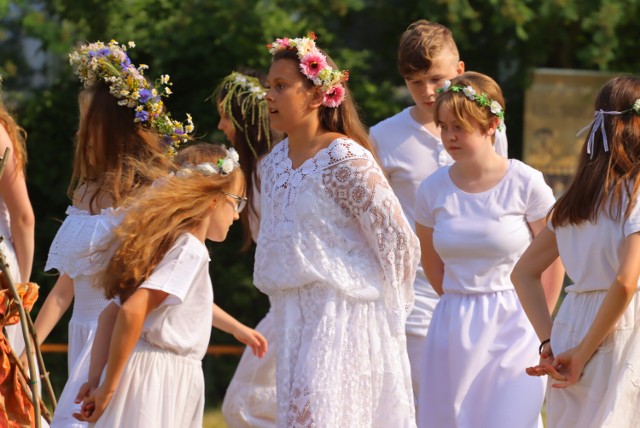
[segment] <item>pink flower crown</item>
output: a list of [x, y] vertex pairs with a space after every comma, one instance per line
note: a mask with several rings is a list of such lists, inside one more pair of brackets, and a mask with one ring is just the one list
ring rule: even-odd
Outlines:
[[334, 108], [338, 107], [344, 99], [345, 95], [345, 88], [342, 83], [348, 81], [349, 73], [347, 70], [334, 70], [327, 62], [326, 56], [322, 54], [315, 44], [316, 37], [313, 32], [309, 32], [306, 37], [298, 38], [277, 38], [274, 42], [266, 45], [272, 55], [284, 50], [297, 50], [297, 54], [300, 61], [300, 71], [317, 86], [321, 87], [323, 95], [323, 100], [322, 104], [327, 107]]

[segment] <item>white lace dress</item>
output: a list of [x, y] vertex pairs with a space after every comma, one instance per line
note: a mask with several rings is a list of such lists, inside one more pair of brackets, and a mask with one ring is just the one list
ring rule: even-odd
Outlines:
[[288, 140], [284, 139], [265, 159], [261, 188], [262, 214], [254, 274], [255, 285], [271, 297], [275, 319], [277, 362], [277, 427], [414, 427], [415, 417], [404, 324], [414, 300], [413, 283], [420, 253], [417, 240], [383, 174], [370, 153], [352, 140], [338, 139], [296, 169], [292, 169], [288, 154]]
[[91, 350], [96, 331], [98, 317], [109, 301], [105, 298], [101, 289], [92, 286], [92, 281], [107, 265], [108, 255], [93, 254], [110, 234], [112, 230], [122, 218], [120, 212], [110, 208], [102, 210], [100, 214], [92, 215], [87, 211], [70, 206], [66, 212], [67, 216], [57, 233], [51, 246], [45, 270], [55, 269], [61, 274], [66, 274], [73, 280], [74, 292], [73, 312], [68, 329], [68, 360], [69, 378], [59, 399], [51, 425], [53, 427], [84, 427], [88, 425], [73, 418], [72, 414], [81, 408], [73, 402], [81, 385], [87, 381]]

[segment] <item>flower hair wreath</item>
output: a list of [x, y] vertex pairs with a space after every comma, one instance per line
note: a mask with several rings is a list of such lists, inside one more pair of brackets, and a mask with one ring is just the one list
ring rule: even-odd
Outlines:
[[482, 107], [488, 107], [491, 113], [500, 119], [498, 129], [503, 131], [504, 127], [504, 112], [502, 106], [496, 101], [491, 99], [484, 93], [478, 95], [473, 87], [469, 85], [464, 87], [459, 85], [452, 85], [448, 79], [441, 88], [437, 89], [438, 94], [449, 91], [457, 93], [461, 92], [470, 100], [475, 102]]
[[[267, 149], [271, 147], [268, 112], [265, 97], [267, 92], [258, 78], [240, 73], [234, 71], [224, 78], [212, 96], [224, 93], [223, 97], [219, 98], [220, 102], [219, 104], [221, 112], [227, 116], [232, 122], [235, 128], [243, 130], [245, 126], [258, 126], [258, 134], [265, 130]], [[249, 133], [245, 132], [245, 137], [247, 145], [256, 159], [259, 157], [253, 145]], [[241, 115], [243, 119], [249, 122], [245, 124], [233, 115], [233, 107], [234, 103], [239, 105]]]
[[197, 165], [193, 165], [188, 163], [184, 164], [182, 168], [176, 172], [176, 176], [181, 178], [190, 177], [195, 171], [205, 176], [218, 175], [225, 176], [231, 173], [236, 169], [240, 167], [238, 152], [233, 148], [228, 148], [226, 157], [220, 159], [215, 163], [209, 162], [205, 162]]
[[349, 70], [334, 70], [327, 62], [326, 56], [322, 54], [315, 44], [316, 36], [313, 32], [309, 32], [306, 37], [298, 38], [278, 38], [273, 42], [267, 45], [269, 52], [273, 55], [284, 50], [296, 50], [300, 63], [300, 69], [303, 74], [314, 83], [315, 86], [319, 86], [323, 94], [323, 100], [322, 105], [331, 108], [336, 108], [343, 102], [345, 95], [345, 88], [342, 83], [349, 81]]
[[136, 68], [132, 63], [126, 52], [128, 47], [134, 49], [135, 43], [130, 41], [125, 45], [120, 45], [116, 40], [112, 40], [107, 44], [100, 41], [81, 45], [69, 54], [69, 61], [74, 71], [86, 88], [93, 86], [99, 80], [103, 80], [109, 87], [109, 91], [115, 98], [119, 99], [118, 104], [135, 110], [134, 122], [146, 125], [163, 136], [163, 142], [167, 147], [167, 154], [172, 157], [181, 143], [188, 141], [187, 134], [193, 132], [194, 127], [191, 116], [187, 114], [186, 124], [171, 118], [160, 97], [171, 95], [169, 75], [162, 75], [156, 83], [156, 87], [162, 87], [160, 92], [150, 84], [144, 76], [144, 71], [149, 66], [142, 64]]

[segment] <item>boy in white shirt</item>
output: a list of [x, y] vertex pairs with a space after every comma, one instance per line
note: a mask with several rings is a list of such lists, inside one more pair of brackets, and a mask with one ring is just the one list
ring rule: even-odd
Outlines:
[[[372, 127], [370, 131], [370, 138], [375, 147], [382, 167], [394, 192], [397, 196], [407, 218], [415, 230], [414, 208], [416, 191], [421, 182], [440, 167], [453, 163], [442, 143], [439, 130], [434, 122], [433, 109], [438, 90], [448, 80], [465, 72], [464, 62], [460, 60], [459, 53], [451, 32], [448, 28], [440, 24], [419, 20], [410, 25], [401, 37], [398, 52], [398, 68], [415, 104]], [[406, 322], [407, 346], [411, 366], [414, 397], [419, 395], [419, 369], [429, 325], [438, 297], [426, 278], [422, 266], [419, 265], [414, 285], [415, 293], [414, 307]], [[496, 134], [495, 149], [498, 154], [507, 157], [507, 136], [503, 131]]]

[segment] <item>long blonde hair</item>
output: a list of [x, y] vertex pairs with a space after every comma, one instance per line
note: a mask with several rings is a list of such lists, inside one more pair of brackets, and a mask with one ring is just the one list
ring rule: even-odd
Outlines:
[[[26, 131], [18, 125], [13, 117], [11, 116], [2, 102], [0, 102], [0, 123], [5, 129], [12, 143], [13, 149], [11, 154], [14, 158], [17, 166], [16, 170], [24, 170], [27, 162], [26, 145]], [[0, 156], [4, 155], [0, 152]]]
[[[115, 228], [112, 240], [106, 247], [117, 246], [100, 283], [107, 298], [119, 297], [123, 302], [148, 278], [180, 235], [194, 231], [204, 220], [208, 214], [212, 198], [224, 197], [223, 192], [233, 192], [239, 186], [245, 186], [244, 177], [240, 168], [236, 168], [228, 175], [217, 174], [206, 176], [197, 172], [186, 176], [167, 175], [166, 170], [151, 167], [139, 161], [134, 161], [135, 166], [141, 176], [155, 178], [154, 185], [135, 192], [123, 203], [126, 213], [122, 223]], [[217, 155], [206, 161], [214, 163], [225, 157], [228, 152], [221, 146], [217, 146]]]

